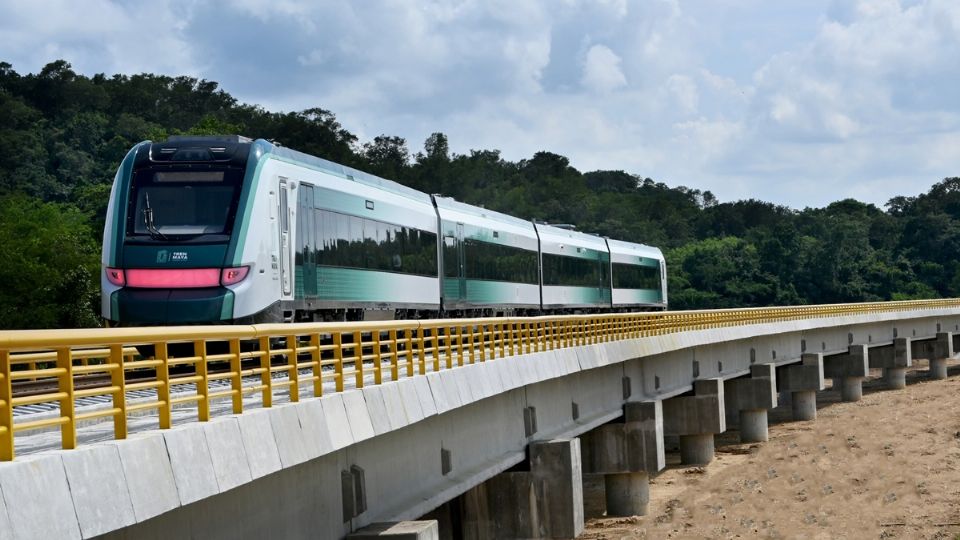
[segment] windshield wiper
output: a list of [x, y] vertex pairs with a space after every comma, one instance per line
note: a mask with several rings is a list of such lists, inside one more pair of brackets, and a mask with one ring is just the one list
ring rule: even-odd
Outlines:
[[161, 233], [155, 224], [153, 210], [150, 205], [149, 194], [145, 192], [145, 206], [142, 212], [145, 225], [152, 239], [157, 240], [167, 240], [167, 237]]

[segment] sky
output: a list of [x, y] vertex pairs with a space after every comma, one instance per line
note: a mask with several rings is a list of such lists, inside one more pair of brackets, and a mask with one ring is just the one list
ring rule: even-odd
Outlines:
[[577, 170], [621, 170], [658, 181], [713, 192], [721, 201], [754, 198], [798, 208], [817, 207], [850, 197], [881, 206], [894, 195], [918, 195], [943, 178], [960, 175], [960, 3], [955, 0], [356, 0], [157, 0], [146, 2], [104, 0], [0, 0], [0, 57], [21, 74], [38, 72], [47, 62], [65, 58], [79, 74], [156, 73], [191, 76], [216, 81], [235, 98], [276, 112], [319, 107], [332, 111], [344, 127], [366, 142], [381, 134], [402, 136], [415, 153], [433, 131], [447, 134], [452, 152], [497, 148], [505, 159], [517, 162], [543, 150], [566, 156]]

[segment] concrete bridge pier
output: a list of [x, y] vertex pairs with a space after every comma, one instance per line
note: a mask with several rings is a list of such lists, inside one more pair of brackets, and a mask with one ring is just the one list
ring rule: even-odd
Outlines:
[[886, 384], [889, 389], [900, 389], [905, 388], [906, 384], [906, 368], [885, 368], [883, 377]]
[[822, 353], [804, 353], [801, 357], [801, 362], [784, 368], [782, 373], [780, 389], [791, 393], [792, 412], [794, 420], [802, 421], [807, 420], [815, 420], [817, 415], [816, 402], [816, 392], [824, 390], [824, 366]]
[[663, 469], [665, 462], [663, 435], [663, 418], [662, 401], [631, 402], [624, 405], [623, 422], [606, 424], [580, 437], [584, 474], [604, 474], [606, 510], [607, 516], [621, 517], [647, 514], [649, 499], [649, 477]]
[[938, 332], [933, 345], [933, 350], [929, 358], [928, 374], [931, 379], [943, 379], [947, 378], [947, 360], [954, 355], [953, 338], [953, 333], [949, 332]]
[[694, 396], [681, 396], [665, 400], [663, 406], [665, 435], [679, 435], [680, 445], [681, 463], [688, 465], [700, 465], [709, 463], [714, 458], [714, 434], [726, 431], [724, 396], [724, 381], [718, 378], [694, 381]]
[[464, 537], [479, 540], [506, 538], [575, 538], [584, 531], [583, 489], [580, 439], [574, 438], [529, 443], [529, 471], [510, 471], [499, 474], [464, 494], [463, 523]]
[[912, 366], [912, 354], [911, 339], [899, 337], [893, 340], [892, 346], [877, 347], [870, 349], [869, 358], [869, 368], [883, 368], [884, 379], [888, 388], [893, 389], [901, 389], [906, 387], [905, 374], [906, 368]]
[[732, 379], [725, 382], [725, 404], [729, 419], [731, 413], [737, 413], [741, 442], [764, 442], [768, 440], [768, 410], [777, 406], [776, 375], [776, 365], [771, 363], [750, 365], [750, 377]]
[[862, 398], [862, 382], [869, 374], [869, 355], [867, 345], [850, 345], [846, 353], [824, 357], [824, 376], [832, 378], [834, 382], [834, 388], [839, 389], [842, 402], [856, 402]]

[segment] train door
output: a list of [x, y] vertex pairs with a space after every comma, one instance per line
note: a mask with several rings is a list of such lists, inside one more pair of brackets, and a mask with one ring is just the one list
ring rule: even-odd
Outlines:
[[315, 298], [317, 294], [317, 271], [316, 267], [317, 247], [317, 229], [319, 224], [315, 222], [314, 199], [314, 189], [312, 185], [300, 183], [299, 192], [298, 217], [298, 230], [297, 234], [300, 239], [297, 247], [302, 249], [301, 259], [302, 265], [303, 295], [307, 298]]
[[463, 223], [457, 223], [455, 229], [447, 229], [443, 241], [443, 256], [444, 298], [447, 309], [455, 308], [461, 302], [465, 300], [466, 290], [464, 279], [463, 228]]
[[606, 277], [606, 270], [603, 265], [603, 261], [602, 252], [598, 251], [596, 255], [598, 264], [598, 277], [597, 288], [598, 286], [597, 294], [598, 302], [603, 302], [604, 298], [604, 281]]
[[467, 298], [465, 274], [465, 267], [466, 263], [465, 258], [464, 239], [463, 241], [464, 231], [464, 223], [457, 223], [457, 239], [458, 251], [459, 281], [459, 298], [465, 302]]
[[279, 178], [279, 192], [280, 252], [280, 268], [282, 291], [285, 296], [291, 294], [290, 258], [291, 250], [290, 241], [290, 212], [288, 192], [288, 183], [286, 178]]

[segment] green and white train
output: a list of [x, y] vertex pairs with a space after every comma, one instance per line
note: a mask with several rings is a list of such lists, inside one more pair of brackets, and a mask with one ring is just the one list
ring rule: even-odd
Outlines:
[[232, 137], [172, 137], [165, 142], [142, 142], [130, 150], [119, 168], [111, 192], [103, 238], [102, 315], [110, 324], [126, 326], [211, 323], [240, 323], [511, 315], [664, 309], [668, 306], [664, 256], [657, 248], [596, 236], [521, 219], [408, 188], [399, 184], [261, 140]]

